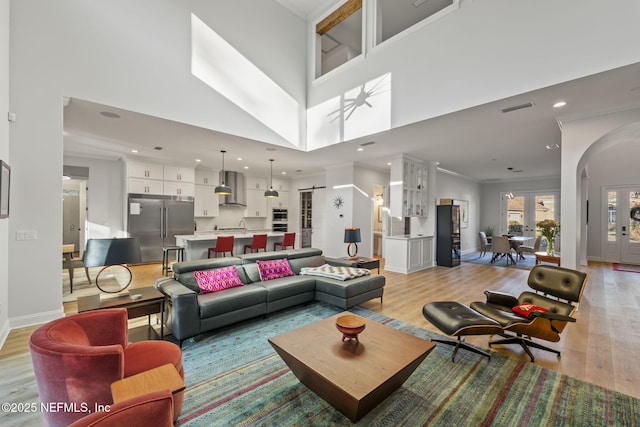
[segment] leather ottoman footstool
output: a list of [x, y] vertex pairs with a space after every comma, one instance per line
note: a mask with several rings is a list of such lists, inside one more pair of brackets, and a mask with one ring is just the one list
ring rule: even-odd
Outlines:
[[455, 347], [452, 357], [452, 362], [454, 362], [455, 356], [459, 348], [463, 348], [478, 354], [486, 356], [490, 359], [490, 354], [484, 351], [465, 343], [463, 337], [469, 335], [484, 335], [499, 334], [503, 332], [502, 328], [499, 323], [458, 302], [445, 301], [447, 302], [434, 302], [425, 304], [422, 311], [425, 318], [431, 323], [447, 335], [457, 337], [457, 341], [434, 339], [430, 340]]

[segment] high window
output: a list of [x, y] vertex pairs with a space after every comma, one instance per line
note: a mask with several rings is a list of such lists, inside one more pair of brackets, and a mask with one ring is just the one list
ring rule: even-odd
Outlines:
[[316, 73], [316, 77], [323, 75], [341, 65], [362, 54], [362, 33], [363, 25], [362, 0], [349, 0], [316, 25], [316, 30], [317, 38], [320, 42], [316, 45], [320, 47], [319, 61], [317, 61]]
[[458, 7], [459, 0], [377, 0], [376, 9], [376, 44], [379, 44], [390, 38], [423, 21], [426, 23], [439, 17]]

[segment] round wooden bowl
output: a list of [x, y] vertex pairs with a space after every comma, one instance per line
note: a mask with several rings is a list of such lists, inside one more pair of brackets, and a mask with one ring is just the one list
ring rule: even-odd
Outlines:
[[343, 335], [342, 339], [343, 343], [346, 339], [354, 339], [359, 342], [358, 335], [366, 328], [365, 320], [361, 317], [354, 315], [344, 315], [336, 318], [336, 327]]

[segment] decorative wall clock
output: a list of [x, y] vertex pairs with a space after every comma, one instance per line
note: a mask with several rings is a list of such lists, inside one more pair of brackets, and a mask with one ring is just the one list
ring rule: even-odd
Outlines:
[[333, 204], [336, 209], [341, 209], [343, 206], [344, 202], [341, 196], [336, 196], [333, 201]]

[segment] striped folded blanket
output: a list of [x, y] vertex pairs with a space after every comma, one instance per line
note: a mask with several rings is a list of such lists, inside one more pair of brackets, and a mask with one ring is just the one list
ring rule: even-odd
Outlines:
[[333, 279], [342, 280], [342, 281], [366, 275], [370, 275], [369, 269], [338, 266], [332, 266], [328, 264], [317, 267], [303, 267], [300, 272], [300, 275], [320, 276]]

